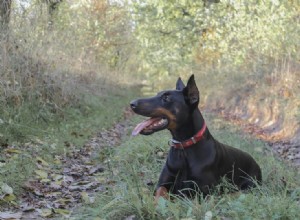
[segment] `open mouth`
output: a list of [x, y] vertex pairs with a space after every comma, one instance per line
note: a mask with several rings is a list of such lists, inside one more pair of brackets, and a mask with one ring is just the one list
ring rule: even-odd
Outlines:
[[142, 122], [137, 125], [132, 132], [132, 135], [135, 136], [139, 134], [148, 135], [160, 130], [166, 129], [168, 125], [168, 121], [166, 118], [158, 117], [153, 117]]

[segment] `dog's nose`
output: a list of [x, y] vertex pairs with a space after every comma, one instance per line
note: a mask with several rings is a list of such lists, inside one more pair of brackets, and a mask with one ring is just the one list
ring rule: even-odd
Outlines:
[[138, 104], [138, 101], [136, 100], [134, 100], [130, 102], [130, 105], [132, 109], [133, 109], [137, 108]]

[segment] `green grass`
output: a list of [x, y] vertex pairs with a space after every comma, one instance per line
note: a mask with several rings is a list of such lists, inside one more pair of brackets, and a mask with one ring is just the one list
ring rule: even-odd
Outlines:
[[[125, 89], [119, 85], [114, 85], [114, 89], [110, 88], [103, 96], [99, 96], [88, 94], [83, 97], [78, 103], [63, 110], [63, 114], [53, 114], [47, 122], [33, 119], [36, 115], [37, 111], [31, 108], [35, 108], [35, 103], [25, 104], [18, 109], [19, 115], [9, 121], [2, 117], [5, 122], [0, 129], [1, 136], [6, 139], [5, 144], [0, 150], [0, 159], [1, 163], [0, 176], [0, 183], [5, 183], [12, 187], [16, 196], [20, 195], [24, 182], [30, 178], [36, 168], [36, 162], [35, 158], [39, 156], [51, 164], [54, 164], [55, 155], [62, 155], [68, 153], [73, 146], [79, 148], [94, 134], [104, 128], [109, 128], [116, 122], [123, 119], [123, 114], [124, 108], [128, 106], [129, 101], [134, 97], [139, 90], [136, 88]], [[8, 152], [9, 146], [15, 146], [16, 152]], [[8, 106], [4, 111], [9, 111]]]
[[[84, 208], [74, 213], [74, 219], [91, 219], [95, 218], [106, 219], [123, 219], [133, 215], [138, 219], [204, 219], [210, 216], [214, 219], [299, 219], [300, 215], [299, 211], [300, 189], [299, 173], [292, 168], [284, 164], [274, 157], [268, 148], [265, 144], [244, 134], [240, 133], [239, 128], [233, 127], [218, 119], [213, 119], [211, 115], [206, 114], [207, 123], [211, 131], [216, 138], [224, 143], [237, 147], [250, 153], [255, 158], [262, 168], [263, 176], [263, 185], [245, 194], [239, 193], [227, 193], [220, 195], [217, 192], [212, 194], [209, 198], [203, 199], [200, 194], [198, 199], [190, 200], [177, 198], [172, 202], [161, 199], [157, 207], [153, 204], [153, 191], [165, 159], [168, 148], [167, 142], [170, 136], [167, 131], [160, 132], [150, 136], [127, 137], [123, 144], [117, 148], [110, 154], [108, 170], [109, 170], [106, 183], [107, 189], [103, 192], [98, 194], [96, 201], [93, 205]], [[133, 120], [134, 124], [139, 121], [140, 117], [135, 117]]]

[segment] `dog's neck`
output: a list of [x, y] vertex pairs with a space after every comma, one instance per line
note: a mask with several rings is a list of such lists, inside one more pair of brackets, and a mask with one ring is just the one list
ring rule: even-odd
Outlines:
[[[205, 123], [204, 119], [199, 109], [198, 108], [193, 111], [193, 112], [186, 122], [175, 130], [171, 131], [172, 137], [174, 140], [179, 141], [183, 141], [188, 139], [192, 137], [198, 132], [201, 130]], [[205, 130], [207, 130], [204, 135], [208, 132], [208, 129]]]

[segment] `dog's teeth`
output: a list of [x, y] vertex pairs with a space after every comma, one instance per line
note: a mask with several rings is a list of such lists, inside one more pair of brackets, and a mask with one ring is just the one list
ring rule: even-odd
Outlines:
[[167, 119], [162, 119], [154, 123], [149, 125], [147, 128], [147, 129], [151, 129], [150, 130], [155, 128], [156, 127], [160, 127], [166, 124], [167, 123]]
[[164, 124], [166, 121], [166, 119], [161, 119], [159, 122], [160, 125]]

